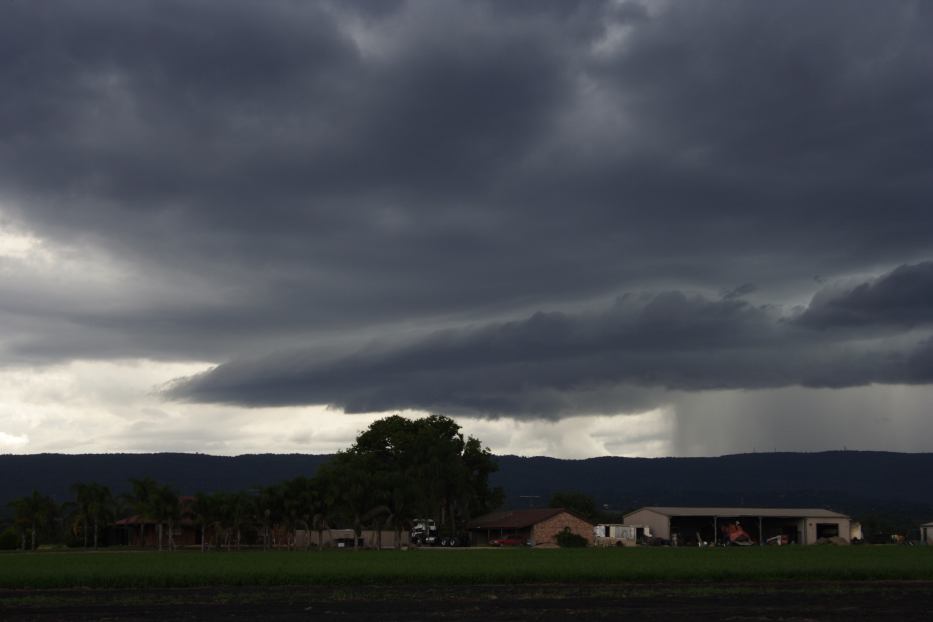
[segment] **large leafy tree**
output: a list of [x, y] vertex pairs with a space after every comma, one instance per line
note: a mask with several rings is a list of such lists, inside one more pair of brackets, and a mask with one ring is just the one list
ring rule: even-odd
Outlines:
[[461, 458], [465, 471], [466, 486], [464, 491], [465, 496], [462, 500], [465, 515], [467, 519], [487, 513], [500, 507], [504, 501], [504, 492], [501, 487], [491, 488], [489, 480], [491, 474], [498, 470], [498, 465], [488, 448], [483, 447], [480, 441], [473, 437], [468, 437], [464, 446]]
[[414, 421], [395, 415], [373, 422], [369, 428], [358, 436], [350, 452], [367, 458], [372, 468], [371, 477], [376, 498], [373, 506], [383, 508], [386, 522], [390, 523], [396, 532], [395, 545], [400, 547], [402, 527], [414, 517], [419, 505], [423, 505], [423, 487], [419, 485], [421, 457], [418, 450], [418, 428]]
[[460, 459], [465, 445], [459, 426], [452, 419], [435, 415], [414, 422], [417, 430], [416, 441], [416, 455], [420, 458], [414, 469], [423, 487], [422, 514], [433, 517], [442, 525], [446, 525], [453, 534], [457, 528], [455, 502], [462, 495], [466, 482], [463, 465]]
[[470, 437], [465, 439], [458, 424], [448, 417], [433, 415], [416, 421], [395, 415], [377, 421], [359, 435], [347, 454], [366, 460], [378, 495], [399, 535], [402, 523], [418, 515], [435, 518], [454, 535], [468, 518], [495, 508], [501, 501], [501, 493], [489, 489], [489, 475], [497, 469], [493, 456], [477, 439]]
[[365, 454], [350, 452], [340, 452], [329, 462], [319, 467], [320, 479], [328, 488], [328, 496], [336, 503], [339, 514], [351, 524], [355, 535], [354, 546], [358, 543], [362, 535], [363, 526], [370, 513], [378, 504], [378, 497], [373, 477], [374, 467], [371, 457]]

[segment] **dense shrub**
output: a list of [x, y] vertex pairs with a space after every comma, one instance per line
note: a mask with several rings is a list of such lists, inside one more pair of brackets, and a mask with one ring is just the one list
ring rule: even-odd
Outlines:
[[0, 550], [11, 550], [19, 548], [20, 544], [20, 538], [12, 528], [8, 528], [0, 533]]
[[566, 526], [564, 530], [555, 537], [558, 545], [562, 548], [577, 548], [586, 547], [588, 544], [588, 540], [584, 537], [578, 534], [571, 532]]

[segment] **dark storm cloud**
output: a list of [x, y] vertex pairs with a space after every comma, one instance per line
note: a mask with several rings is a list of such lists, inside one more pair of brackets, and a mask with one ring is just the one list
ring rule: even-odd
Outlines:
[[[0, 342], [3, 361], [140, 356], [233, 362], [176, 390], [181, 397], [248, 403], [329, 402], [357, 410], [415, 405], [489, 413], [565, 413], [651, 403], [654, 390], [788, 385], [845, 386], [875, 381], [924, 382], [925, 346], [907, 328], [921, 329], [933, 239], [929, 210], [933, 193], [932, 5], [925, 2], [249, 2], [86, 2], [4, 2], [0, 10], [0, 210], [67, 255], [91, 247], [125, 271], [111, 283], [61, 294], [62, 282], [0, 276], [0, 330], [16, 337]], [[881, 272], [909, 264], [860, 290], [827, 289], [797, 316], [766, 305], [801, 299], [816, 273], [833, 282], [846, 275]], [[408, 330], [379, 348], [358, 350], [340, 343]], [[606, 311], [579, 312], [627, 290], [671, 293], [625, 297]], [[821, 328], [839, 325], [873, 339], [870, 346]]]
[[735, 299], [753, 293], [758, 289], [756, 285], [752, 283], [745, 283], [731, 290], [725, 291], [723, 294], [723, 298], [728, 299]]
[[[731, 298], [712, 300], [675, 291], [648, 296], [623, 296], [608, 310], [591, 313], [538, 313], [527, 319], [467, 329], [442, 331], [410, 344], [372, 347], [334, 360], [318, 359], [312, 351], [230, 363], [175, 385], [169, 393], [177, 398], [259, 405], [327, 403], [354, 413], [407, 408], [488, 415], [552, 416], [640, 406], [646, 389], [682, 390], [753, 389], [793, 386], [844, 387], [873, 383], [926, 383], [933, 379], [932, 342], [913, 336], [906, 348], [884, 343], [859, 344], [862, 334], [838, 339], [780, 315], [778, 309]], [[877, 281], [893, 280], [922, 266], [904, 266]], [[626, 387], [631, 388], [635, 401], [626, 400]]]
[[933, 261], [902, 266], [872, 281], [847, 288], [829, 288], [817, 294], [806, 311], [798, 320], [803, 325], [823, 329], [872, 326], [883, 327], [903, 327], [928, 326], [933, 324]]
[[[145, 269], [197, 274], [229, 295], [234, 316], [252, 314], [239, 332], [293, 330], [296, 322], [311, 332], [333, 324], [359, 325], [459, 309], [470, 299], [487, 306], [540, 263], [533, 254], [519, 253], [510, 274], [478, 278], [507, 264], [520, 219], [489, 196], [536, 139], [570, 90], [561, 52], [558, 21], [523, 28], [519, 15], [498, 27], [495, 15], [454, 4], [425, 8], [421, 22], [393, 25], [394, 13], [377, 14], [369, 27], [384, 30], [392, 51], [366, 59], [333, 14], [311, 3], [61, 3], [54, 12], [23, 3], [3, 5], [9, 19], [2, 20], [4, 101], [0, 118], [0, 179], [3, 203], [42, 234], [76, 244], [97, 243]], [[230, 342], [220, 323], [156, 308], [149, 318], [192, 336]], [[137, 321], [102, 312], [100, 321], [120, 325]], [[541, 295], [550, 285], [529, 279], [528, 290]], [[460, 11], [476, 24], [460, 32]], [[141, 350], [154, 343], [140, 333]]]

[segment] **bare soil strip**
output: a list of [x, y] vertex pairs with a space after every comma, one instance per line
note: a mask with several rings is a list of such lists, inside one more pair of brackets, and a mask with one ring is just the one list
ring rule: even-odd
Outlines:
[[478, 621], [534, 620], [540, 622], [574, 619], [597, 620], [670, 620], [672, 615], [691, 620], [822, 621], [876, 620], [927, 621], [933, 608], [933, 581], [877, 582], [851, 582], [659, 583], [609, 584], [590, 586], [559, 584], [514, 585], [321, 587], [317, 586], [119, 590], [97, 589], [48, 590], [0, 590], [0, 619], [43, 622], [55, 620], [251, 620], [277, 621], [310, 620], [377, 620], [408, 622], [413, 620]]

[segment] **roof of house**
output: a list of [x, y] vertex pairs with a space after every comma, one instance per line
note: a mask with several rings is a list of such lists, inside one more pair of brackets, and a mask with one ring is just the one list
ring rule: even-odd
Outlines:
[[495, 512], [484, 515], [469, 521], [468, 528], [473, 529], [518, 529], [530, 527], [562, 513], [566, 513], [582, 520], [587, 520], [564, 508], [533, 508]]
[[119, 526], [130, 525], [145, 525], [156, 524], [156, 520], [136, 514], [138, 515], [132, 515], [115, 521], [114, 524]]
[[[189, 515], [190, 506], [195, 500], [195, 496], [185, 495], [180, 495], [178, 498], [182, 512], [181, 520], [175, 520], [176, 524], [194, 524]], [[115, 521], [114, 524], [119, 526], [134, 525], [154, 525], [158, 522], [151, 518], [139, 514], [135, 514]]]
[[750, 516], [757, 517], [802, 518], [850, 518], [846, 515], [829, 510], [817, 508], [769, 508], [747, 507], [644, 507], [624, 515], [628, 517], [637, 512], [647, 510], [670, 517], [677, 516], [689, 516], [698, 517], [703, 516], [746, 517]]

